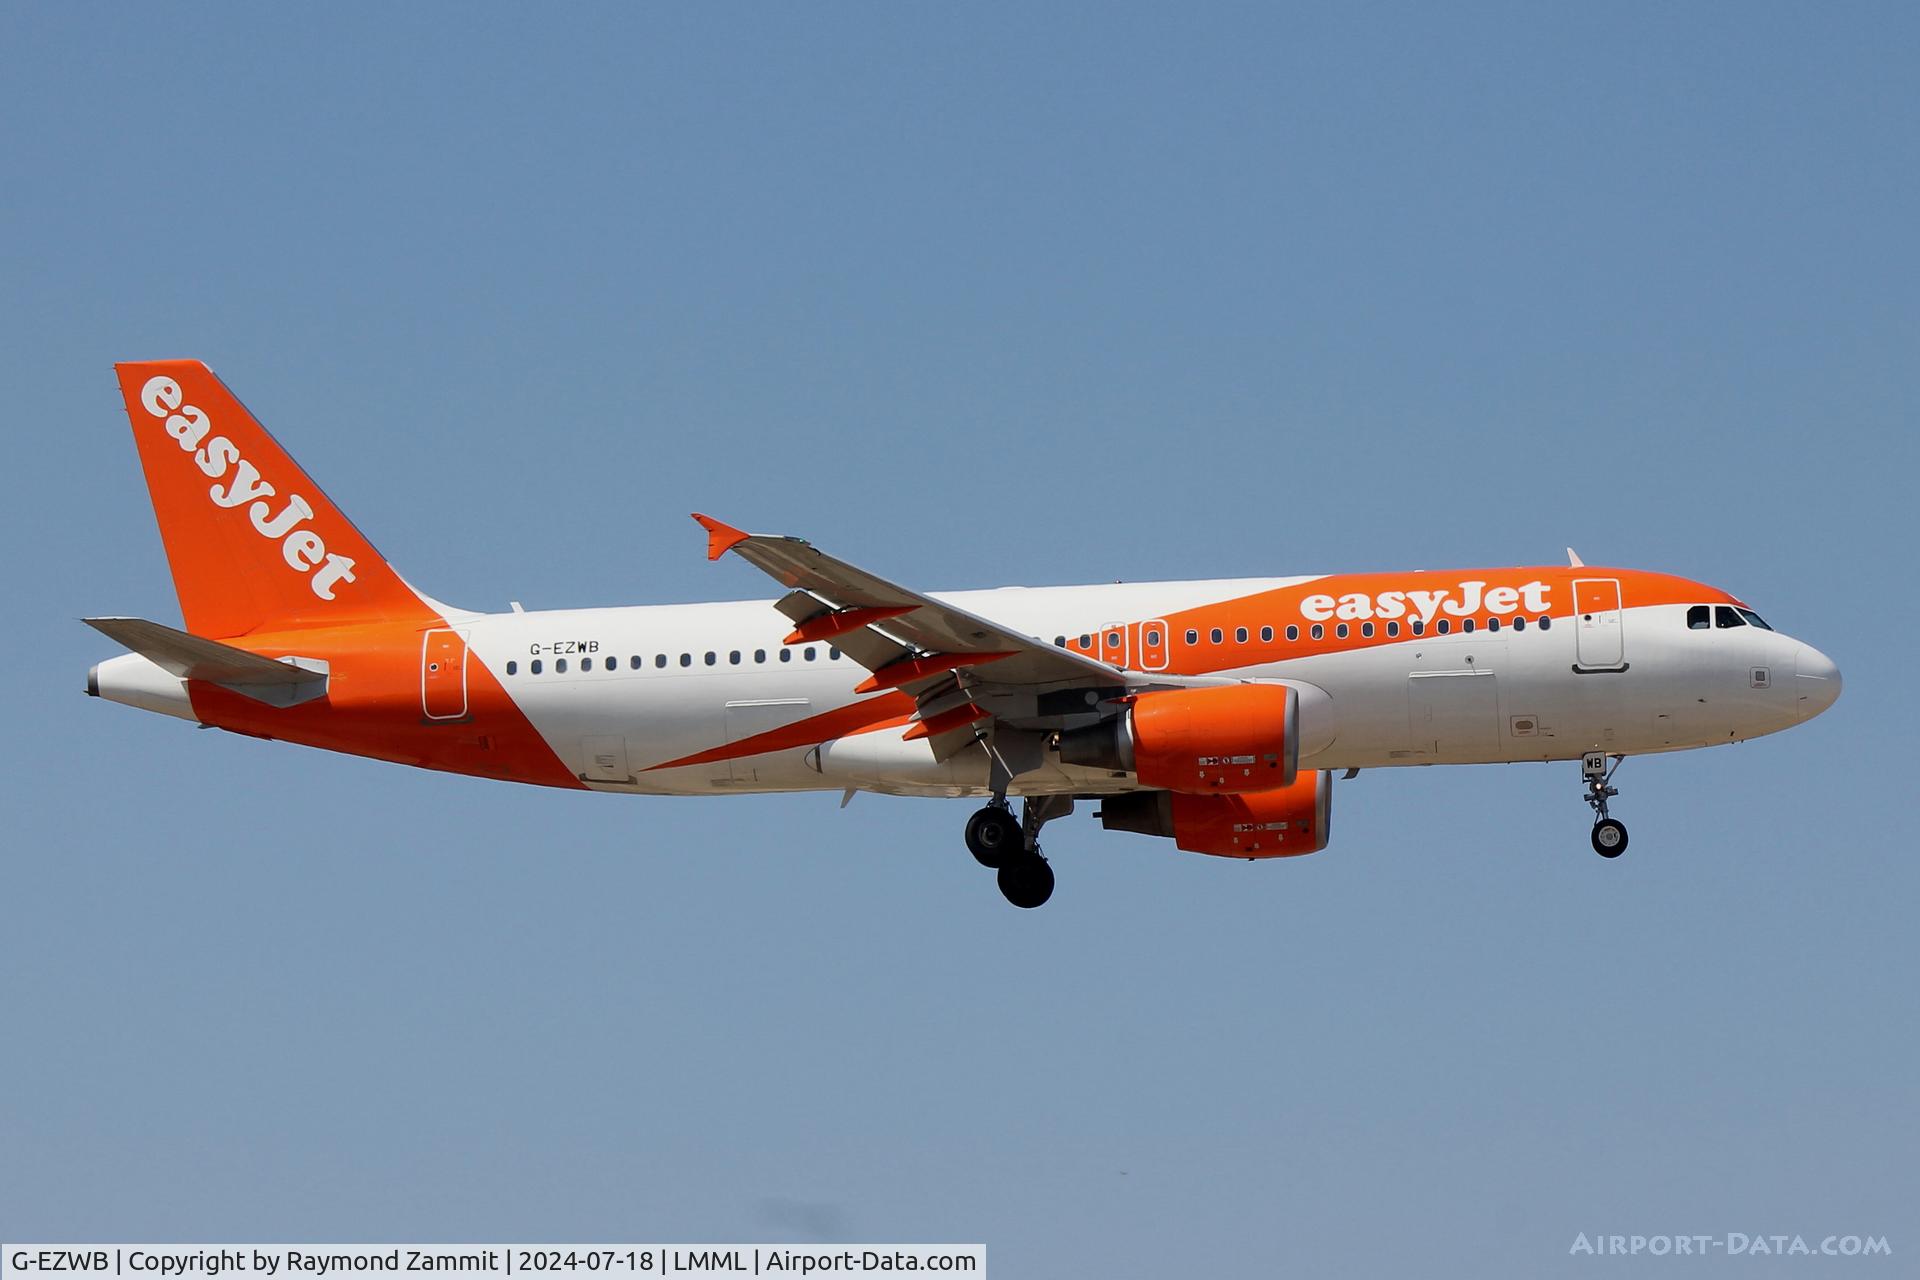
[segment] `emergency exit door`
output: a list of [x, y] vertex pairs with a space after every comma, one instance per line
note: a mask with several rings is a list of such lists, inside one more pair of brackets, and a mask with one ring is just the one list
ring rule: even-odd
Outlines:
[[1170, 663], [1169, 653], [1168, 628], [1163, 619], [1153, 619], [1138, 624], [1139, 634], [1137, 661], [1138, 669], [1146, 671], [1165, 671]]
[[1100, 660], [1120, 668], [1163, 672], [1169, 665], [1168, 627], [1163, 620], [1153, 619], [1138, 623], [1114, 622], [1100, 629], [1095, 637], [1096, 653]]
[[424, 634], [421, 664], [421, 678], [423, 713], [428, 720], [453, 720], [465, 717], [468, 709], [466, 675], [467, 647], [463, 633], [448, 629], [433, 629]]

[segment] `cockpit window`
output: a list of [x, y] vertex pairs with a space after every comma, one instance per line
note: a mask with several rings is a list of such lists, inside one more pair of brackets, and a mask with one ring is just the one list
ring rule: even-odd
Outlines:
[[1687, 614], [1687, 624], [1690, 629], [1700, 630], [1709, 629], [1710, 625], [1710, 606], [1704, 605], [1696, 605], [1690, 607]]
[[1774, 629], [1758, 615], [1750, 609], [1741, 608], [1737, 611], [1744, 620], [1751, 625], [1761, 629], [1770, 631]]
[[1735, 608], [1729, 606], [1721, 605], [1715, 607], [1717, 628], [1723, 629], [1744, 626], [1746, 622]]

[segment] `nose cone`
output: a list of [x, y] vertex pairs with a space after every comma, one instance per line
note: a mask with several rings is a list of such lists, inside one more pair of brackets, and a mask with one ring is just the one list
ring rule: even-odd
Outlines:
[[1803, 721], [1821, 713], [1836, 701], [1842, 691], [1842, 678], [1835, 664], [1825, 654], [1803, 643], [1797, 651], [1795, 663], [1795, 683], [1799, 718]]

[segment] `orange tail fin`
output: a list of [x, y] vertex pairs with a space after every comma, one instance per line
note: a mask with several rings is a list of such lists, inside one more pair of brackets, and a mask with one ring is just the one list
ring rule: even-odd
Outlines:
[[119, 363], [116, 368], [187, 629], [198, 636], [227, 639], [258, 630], [379, 620], [425, 622], [434, 614], [206, 365], [195, 360]]

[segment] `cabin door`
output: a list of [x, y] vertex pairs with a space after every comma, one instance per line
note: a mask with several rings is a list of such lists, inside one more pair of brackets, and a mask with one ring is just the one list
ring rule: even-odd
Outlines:
[[1588, 580], [1574, 581], [1577, 666], [1584, 671], [1616, 671], [1624, 669], [1622, 606], [1620, 584], [1616, 579]]
[[468, 708], [466, 673], [467, 647], [464, 634], [450, 629], [434, 629], [426, 632], [423, 638], [421, 673], [423, 713], [428, 720], [456, 720], [466, 717]]

